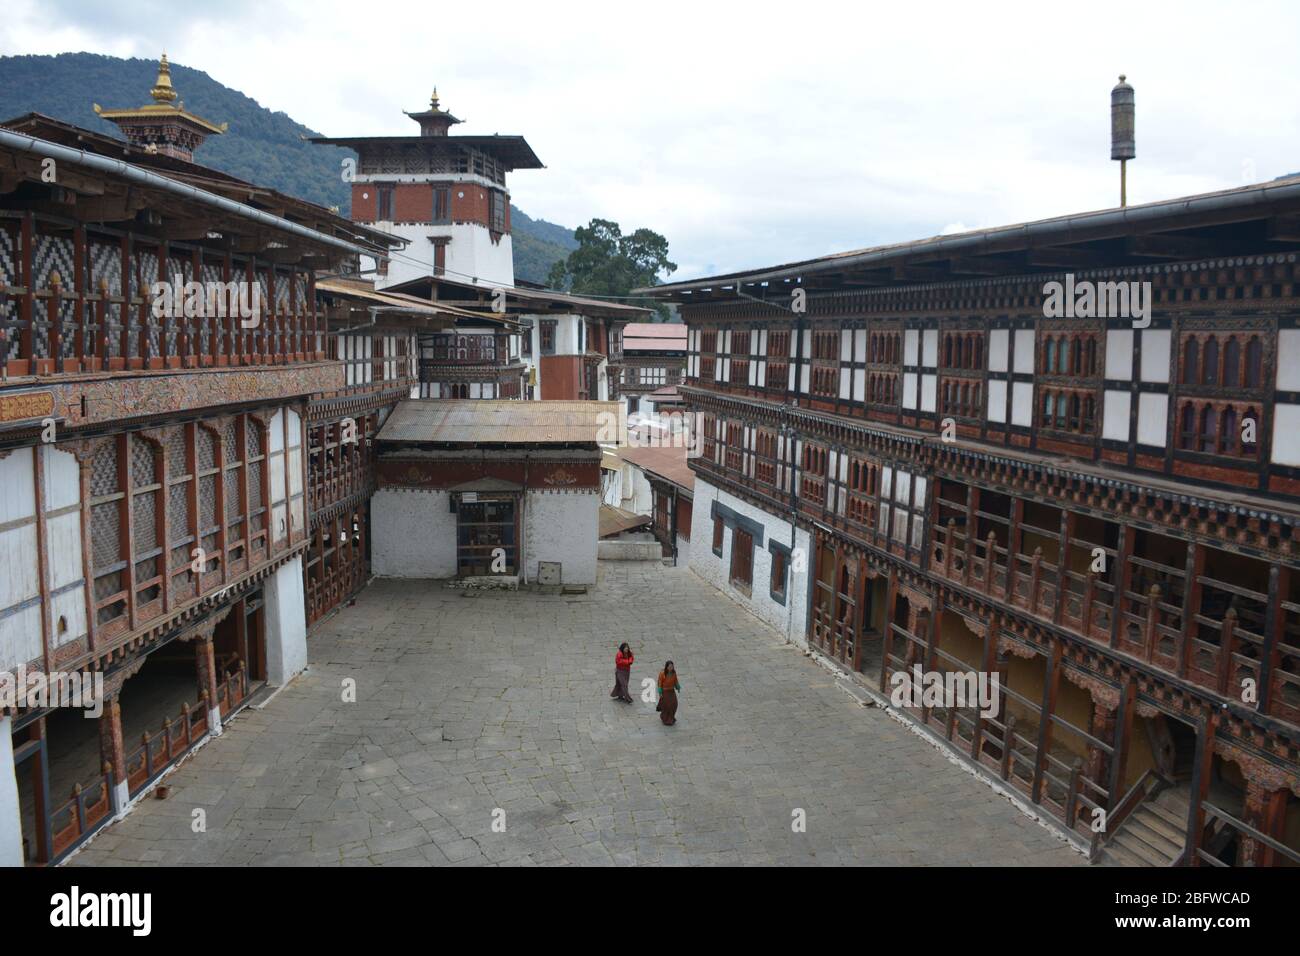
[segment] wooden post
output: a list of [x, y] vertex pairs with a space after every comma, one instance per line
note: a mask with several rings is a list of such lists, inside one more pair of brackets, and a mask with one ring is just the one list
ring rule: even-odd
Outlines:
[[948, 577], [952, 577], [953, 549], [953, 542], [955, 531], [955, 518], [949, 518], [945, 530], [944, 559], [944, 575]]
[[1111, 771], [1108, 793], [1107, 817], [1114, 811], [1123, 795], [1120, 791], [1123, 782], [1136, 703], [1136, 686], [1130, 678], [1121, 688], [1120, 699], [1115, 722], [1115, 736], [1112, 742]]
[[[983, 673], [992, 675], [995, 664], [997, 633], [1000, 617], [995, 613], [986, 624], [983, 642], [982, 664], [981, 665]], [[972, 736], [971, 758], [979, 763], [982, 746], [982, 740], [984, 729], [984, 717], [980, 708], [976, 706]]]
[[984, 585], [983, 589], [986, 594], [992, 595], [996, 560], [996, 534], [990, 530], [986, 540], [986, 545], [984, 575]]
[[1122, 523], [1119, 527], [1115, 565], [1112, 569], [1113, 589], [1113, 604], [1111, 616], [1111, 624], [1110, 647], [1117, 647], [1122, 629], [1122, 619], [1125, 615], [1127, 596], [1131, 572], [1129, 565], [1131, 543], [1130, 528]]
[[1065, 811], [1065, 820], [1067, 827], [1073, 830], [1077, 813], [1080, 777], [1082, 773], [1083, 765], [1082, 758], [1076, 758], [1070, 769]]
[[1184, 602], [1182, 609], [1181, 632], [1177, 674], [1185, 678], [1190, 660], [1192, 643], [1196, 632], [1196, 616], [1200, 609], [1202, 588], [1200, 582], [1205, 562], [1205, 549], [1197, 543], [1192, 542], [1188, 544], [1185, 567]]
[[61, 307], [62, 289], [62, 279], [58, 271], [51, 271], [50, 276], [50, 291], [46, 303], [46, 312], [50, 367], [53, 372], [72, 371], [71, 367], [65, 368], [63, 357], [63, 345], [65, 333]]
[[1018, 564], [1021, 539], [1021, 531], [1020, 527], [1023, 517], [1023, 499], [1015, 498], [1012, 502], [1008, 534], [1006, 580], [1004, 592], [1005, 603], [1014, 604], [1015, 584], [1018, 573]]
[[883, 618], [883, 637], [882, 660], [879, 689], [882, 694], [887, 693], [888, 677], [893, 644], [893, 625], [897, 595], [897, 572], [891, 569], [889, 575], [886, 600]]
[[1189, 806], [1185, 837], [1184, 862], [1190, 866], [1200, 866], [1201, 862], [1198, 852], [1205, 827], [1205, 815], [1202, 805], [1209, 790], [1212, 765], [1214, 740], [1217, 730], [1218, 715], [1211, 711], [1207, 717], [1198, 723], [1193, 769], [1189, 798]]
[[[1271, 700], [1272, 672], [1277, 663], [1277, 643], [1282, 631], [1285, 616], [1280, 606], [1281, 596], [1285, 591], [1282, 579], [1283, 569], [1275, 563], [1270, 569], [1264, 631], [1259, 668], [1259, 690], [1256, 708], [1259, 713], [1268, 713]], [[1289, 575], [1289, 569], [1285, 573]]]
[[968, 486], [967, 516], [965, 532], [965, 562], [963, 579], [968, 586], [973, 578], [972, 564], [974, 553], [974, 543], [978, 527], [978, 510], [979, 490], [978, 486]]
[[1014, 715], [1009, 715], [1006, 720], [1002, 747], [1001, 766], [1000, 770], [1002, 780], [1007, 780], [1010, 774], [1012, 754], [1014, 746], [1016, 719]]
[[1159, 605], [1162, 593], [1158, 584], [1152, 584], [1148, 594], [1147, 613], [1145, 625], [1145, 658], [1149, 661], [1153, 658], [1157, 640], [1157, 625], [1159, 610]]
[[1218, 665], [1218, 692], [1223, 695], [1227, 695], [1228, 685], [1231, 679], [1233, 659], [1233, 648], [1237, 615], [1235, 608], [1228, 608], [1221, 623], [1221, 634]]
[[1054, 623], [1060, 624], [1067, 595], [1069, 591], [1067, 574], [1069, 569], [1069, 555], [1070, 541], [1074, 533], [1075, 519], [1074, 513], [1063, 509], [1061, 514], [1058, 558], [1057, 567], [1057, 586], [1052, 619]]
[[1038, 614], [1041, 567], [1043, 557], [1041, 547], [1036, 547], [1031, 559], [1030, 588], [1028, 606], [1031, 613]]
[[1035, 761], [1031, 792], [1031, 798], [1034, 803], [1040, 802], [1042, 793], [1042, 784], [1052, 739], [1053, 724], [1052, 717], [1055, 709], [1061, 675], [1061, 643], [1054, 640], [1050, 651], [1046, 658], [1043, 695], [1041, 705]]
[[1081, 604], [1081, 624], [1080, 629], [1081, 633], [1090, 638], [1092, 637], [1092, 620], [1096, 586], [1096, 574], [1090, 570], [1086, 574], [1083, 597]]

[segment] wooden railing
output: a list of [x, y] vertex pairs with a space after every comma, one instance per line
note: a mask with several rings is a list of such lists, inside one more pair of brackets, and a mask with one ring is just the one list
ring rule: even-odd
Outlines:
[[101, 772], [85, 788], [79, 783], [74, 786], [69, 800], [54, 809], [50, 816], [50, 823], [52, 838], [51, 859], [56, 862], [77, 847], [112, 818], [112, 791], [113, 785], [111, 769], [106, 763]]
[[217, 684], [217, 699], [220, 715], [223, 719], [242, 702], [248, 695], [249, 684], [247, 671], [243, 660], [237, 662], [236, 669]]
[[[983, 540], [968, 534], [954, 517], [944, 525], [932, 528], [929, 555], [931, 572], [1044, 620], [1148, 662], [1164, 671], [1234, 699], [1247, 679], [1261, 683], [1264, 664], [1271, 659], [1266, 713], [1300, 724], [1300, 605], [1199, 573], [1194, 579], [1195, 588], [1190, 595], [1183, 571], [1146, 558], [1128, 555], [1129, 573], [1117, 575], [1126, 584], [1117, 604], [1117, 587], [1102, 574], [1075, 571], [1043, 560], [1042, 552], [1009, 554], [992, 531]], [[1266, 623], [1271, 599], [1284, 619], [1273, 648], [1269, 646]], [[941, 514], [961, 510], [962, 504], [939, 500]], [[1113, 561], [1115, 549], [1098, 546]], [[1189, 606], [1191, 597], [1197, 598], [1197, 608]]]
[[126, 765], [128, 792], [134, 798], [175, 761], [187, 752], [209, 732], [208, 719], [209, 702], [205, 692], [196, 704], [182, 705], [179, 716], [174, 719], [163, 718], [161, 732], [155, 736], [146, 731], [142, 734], [140, 746], [126, 754]]
[[1105, 830], [1094, 834], [1091, 849], [1090, 857], [1095, 859], [1101, 848], [1113, 838], [1129, 815], [1148, 799], [1153, 796], [1168, 783], [1155, 769], [1148, 769], [1133, 785], [1120, 801], [1107, 813]]
[[[1205, 832], [1209, 832], [1216, 823], [1237, 832], [1239, 840], [1244, 839], [1254, 840], [1267, 850], [1280, 855], [1294, 864], [1300, 865], [1300, 852], [1263, 833], [1263, 832], [1212, 804], [1202, 801], [1200, 807], [1206, 818]], [[1203, 848], [1204, 839], [1198, 839], [1194, 853], [1185, 855], [1187, 864], [1193, 866], [1206, 864], [1216, 867], [1228, 867], [1232, 865], [1224, 862]], [[1247, 859], [1243, 865], [1256, 866], [1254, 859]]]
[[[150, 236], [103, 229], [45, 214], [0, 210], [0, 250], [6, 251], [14, 269], [10, 276], [0, 277], [0, 367], [10, 376], [279, 364], [324, 358], [323, 345], [308, 273], [179, 243], [161, 242]], [[221, 316], [155, 316], [151, 286], [156, 282], [174, 283], [176, 274], [186, 283], [247, 283], [259, 287], [259, 314], [256, 324], [246, 328], [238, 314]], [[34, 286], [9, 284], [29, 275]]]

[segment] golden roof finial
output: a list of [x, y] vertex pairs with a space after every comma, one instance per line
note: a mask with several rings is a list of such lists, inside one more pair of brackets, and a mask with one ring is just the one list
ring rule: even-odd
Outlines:
[[439, 97], [436, 86], [434, 86], [430, 102], [430, 109], [435, 111], [439, 109]]
[[171, 102], [176, 100], [178, 95], [171, 82], [170, 75], [170, 69], [167, 57], [163, 52], [159, 65], [159, 70], [156, 84], [151, 90], [151, 96], [157, 103]]

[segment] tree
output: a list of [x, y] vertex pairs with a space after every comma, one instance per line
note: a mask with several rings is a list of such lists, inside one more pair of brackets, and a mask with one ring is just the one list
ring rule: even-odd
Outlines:
[[[668, 259], [668, 241], [661, 235], [643, 227], [625, 236], [616, 222], [593, 218], [588, 225], [578, 227], [574, 233], [579, 247], [551, 268], [547, 284], [553, 288], [568, 290], [578, 295], [605, 296], [627, 296], [632, 289], [657, 285], [662, 275], [670, 274], [678, 267]], [[668, 319], [670, 313], [667, 307], [660, 302], [653, 305], [660, 320]]]

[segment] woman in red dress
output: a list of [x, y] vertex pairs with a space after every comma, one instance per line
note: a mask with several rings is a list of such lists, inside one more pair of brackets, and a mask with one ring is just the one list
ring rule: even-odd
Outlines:
[[616, 655], [616, 676], [614, 688], [611, 692], [610, 697], [629, 703], [633, 702], [628, 689], [630, 674], [630, 669], [634, 661], [634, 656], [628, 643], [621, 644]]
[[678, 702], [677, 694], [681, 688], [681, 684], [672, 661], [667, 661], [658, 679], [658, 686], [660, 697], [657, 709], [660, 713], [662, 723], [669, 726], [674, 725]]

